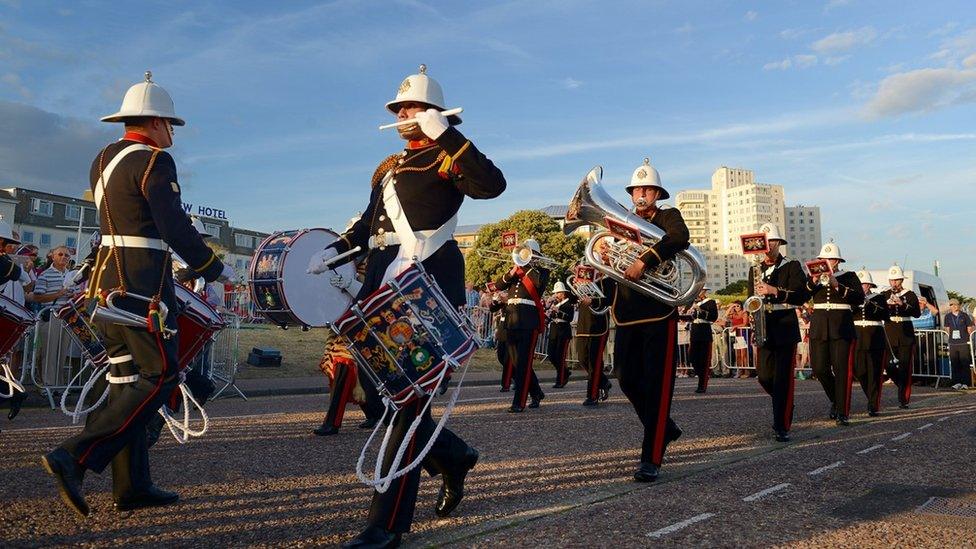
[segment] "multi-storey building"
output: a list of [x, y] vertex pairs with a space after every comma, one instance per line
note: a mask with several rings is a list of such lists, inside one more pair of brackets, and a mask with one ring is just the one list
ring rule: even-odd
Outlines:
[[820, 208], [816, 206], [808, 206], [799, 205], [786, 207], [786, 237], [789, 243], [789, 249], [794, 258], [804, 261], [816, 257], [819, 253], [822, 243]]

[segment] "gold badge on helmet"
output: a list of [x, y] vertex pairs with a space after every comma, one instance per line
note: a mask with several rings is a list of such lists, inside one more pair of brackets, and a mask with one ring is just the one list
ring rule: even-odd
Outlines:
[[646, 179], [648, 174], [648, 172], [644, 169], [642, 169], [638, 171], [637, 176], [639, 179]]
[[410, 80], [411, 79], [407, 78], [402, 81], [402, 82], [398, 89], [398, 95], [405, 93], [409, 89], [411, 85]]

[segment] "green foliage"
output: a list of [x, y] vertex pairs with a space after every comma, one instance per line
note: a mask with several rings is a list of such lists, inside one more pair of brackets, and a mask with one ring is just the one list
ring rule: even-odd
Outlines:
[[[475, 244], [466, 256], [466, 280], [481, 288], [489, 281], [495, 281], [514, 266], [509, 257], [511, 251], [503, 251], [501, 245], [501, 236], [503, 232], [516, 231], [520, 243], [529, 238], [534, 238], [540, 243], [542, 254], [559, 262], [561, 266], [551, 274], [547, 290], [558, 280], [565, 280], [569, 274], [571, 269], [582, 257], [586, 241], [579, 235], [564, 235], [558, 223], [543, 212], [536, 210], [520, 210], [509, 217], [496, 223], [484, 225], [480, 230]], [[480, 249], [504, 252], [507, 260], [503, 262], [490, 260], [482, 257], [476, 252]]]
[[961, 293], [949, 290], [947, 292], [949, 299], [957, 299], [961, 305], [971, 305], [976, 303], [976, 298], [969, 297]]
[[748, 280], [739, 280], [729, 284], [729, 285], [724, 288], [715, 292], [716, 294], [723, 295], [739, 295], [744, 296], [748, 290]]

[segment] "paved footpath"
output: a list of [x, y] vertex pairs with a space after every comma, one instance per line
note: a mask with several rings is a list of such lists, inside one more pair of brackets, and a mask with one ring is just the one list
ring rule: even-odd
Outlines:
[[[660, 480], [652, 485], [631, 482], [640, 444], [638, 421], [617, 388], [608, 402], [595, 410], [580, 406], [585, 384], [575, 380], [565, 389], [549, 389], [540, 409], [516, 415], [506, 413], [510, 397], [491, 386], [468, 387], [448, 425], [481, 451], [482, 459], [469, 477], [464, 501], [451, 518], [439, 519], [432, 511], [440, 480], [423, 477], [413, 532], [404, 538], [405, 546], [496, 546], [788, 546], [913, 547], [976, 546], [976, 396], [915, 387], [913, 409], [897, 410], [892, 386], [885, 387], [883, 416], [867, 418], [862, 393], [854, 393], [854, 425], [842, 429], [826, 419], [826, 401], [817, 382], [797, 382], [794, 442], [782, 445], [772, 440], [770, 402], [754, 380], [713, 379], [706, 395], [694, 395], [694, 380], [679, 379], [672, 413], [686, 434], [669, 448]], [[167, 438], [153, 451], [153, 476], [158, 485], [181, 492], [181, 503], [164, 509], [120, 514], [111, 511], [110, 476], [89, 474], [85, 485], [94, 512], [85, 522], [65, 510], [36, 458], [76, 429], [47, 409], [27, 409], [0, 434], [0, 494], [0, 546], [104, 545], [316, 546], [340, 543], [362, 528], [370, 492], [354, 476], [355, 463], [368, 433], [355, 428], [362, 415], [351, 408], [340, 434], [322, 439], [309, 433], [321, 421], [324, 395], [294, 395], [213, 402], [210, 433], [183, 446]]]

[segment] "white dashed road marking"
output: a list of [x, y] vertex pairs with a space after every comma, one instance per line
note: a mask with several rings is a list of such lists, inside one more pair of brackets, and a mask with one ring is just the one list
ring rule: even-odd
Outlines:
[[912, 432], [907, 432], [890, 439], [893, 441], [899, 441], [911, 436]]
[[653, 532], [648, 533], [647, 536], [653, 538], [660, 538], [667, 535], [682, 529], [688, 526], [715, 516], [715, 513], [704, 513], [671, 525]]
[[786, 488], [790, 486], [790, 483], [783, 483], [766, 489], [748, 496], [744, 497], [742, 501], [749, 502], [756, 501], [766, 496]]
[[832, 469], [839, 467], [843, 465], [844, 461], [838, 461], [833, 463], [813, 470], [806, 473], [811, 476], [815, 476], [825, 472]]
[[918, 430], [923, 430], [933, 426], [935, 424], [931, 423], [928, 423], [919, 427], [918, 426]]
[[857, 452], [857, 454], [863, 455], [871, 452], [875, 450], [883, 448], [885, 446], [882, 444], [878, 444], [862, 450]]
[[938, 418], [938, 422], [943, 422], [949, 420], [951, 416], [946, 416], [939, 419]]

